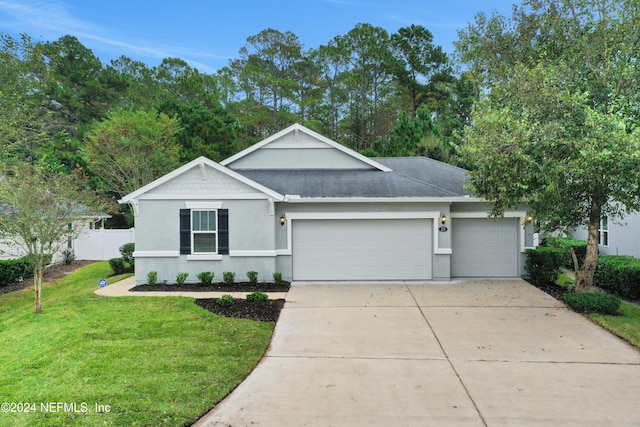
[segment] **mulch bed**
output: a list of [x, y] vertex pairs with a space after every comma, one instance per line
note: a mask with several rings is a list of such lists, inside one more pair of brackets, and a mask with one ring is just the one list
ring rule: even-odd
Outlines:
[[556, 299], [560, 301], [564, 302], [563, 297], [567, 289], [561, 286], [554, 284], [549, 283], [547, 284], [535, 284], [528, 282], [532, 285], [545, 292]]
[[266, 293], [271, 292], [288, 292], [290, 287], [290, 282], [284, 281], [278, 286], [272, 283], [259, 283], [253, 286], [248, 282], [241, 282], [228, 285], [223, 282], [212, 283], [209, 287], [201, 284], [185, 284], [181, 286], [174, 284], [138, 285], [129, 290], [136, 292], [151, 292], [155, 291], [174, 292], [245, 292], [249, 293], [258, 291]]
[[[195, 304], [209, 311], [222, 316], [232, 318], [239, 318], [267, 322], [276, 322], [285, 303], [285, 299], [279, 299], [263, 301], [248, 301], [244, 299], [234, 299], [230, 306], [222, 306], [218, 305], [215, 298], [209, 299], [196, 299]], [[130, 290], [136, 292], [152, 292], [156, 291], [181, 292], [244, 292], [248, 293], [261, 292], [268, 294], [272, 292], [289, 292], [290, 282], [283, 281], [278, 287], [272, 283], [260, 283], [253, 285], [247, 282], [236, 283], [229, 285], [223, 282], [214, 283], [208, 287], [201, 284], [185, 284], [181, 286], [173, 284], [139, 285]]]

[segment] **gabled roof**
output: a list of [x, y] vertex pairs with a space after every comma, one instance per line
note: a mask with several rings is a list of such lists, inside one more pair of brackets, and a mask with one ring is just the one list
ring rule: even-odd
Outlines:
[[159, 178], [131, 193], [124, 196], [118, 203], [129, 203], [146, 193], [195, 168], [208, 166], [228, 176], [249, 186], [275, 200], [284, 200], [284, 196], [261, 184], [253, 181], [248, 178], [205, 157], [202, 156]]
[[378, 158], [379, 163], [393, 167], [392, 171], [384, 173], [378, 170], [243, 170], [237, 171], [250, 179], [283, 194], [299, 196], [303, 198], [452, 198], [469, 196], [469, 192], [464, 188], [467, 172], [463, 169], [423, 157], [414, 157], [410, 158]]
[[357, 160], [377, 170], [387, 172], [391, 169], [380, 163], [358, 153], [307, 128], [299, 124], [294, 124], [279, 132], [226, 159], [220, 162], [221, 165], [228, 166], [234, 162], [270, 144], [282, 139], [286, 135], [299, 132], [303, 133], [316, 140], [330, 147], [340, 151]]

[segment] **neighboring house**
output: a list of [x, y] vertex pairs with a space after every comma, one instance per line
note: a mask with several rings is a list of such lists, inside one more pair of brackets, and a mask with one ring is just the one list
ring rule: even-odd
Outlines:
[[[601, 219], [599, 234], [599, 251], [601, 254], [614, 255], [629, 255], [640, 258], [640, 213], [633, 213], [622, 219], [616, 219], [605, 216]], [[587, 228], [575, 231], [572, 235], [573, 239], [583, 240], [587, 240]]]
[[487, 219], [487, 203], [470, 195], [464, 188], [466, 170], [423, 157], [401, 158], [367, 158], [300, 125], [296, 124], [219, 163], [201, 157], [122, 198], [120, 202], [132, 205], [135, 214], [136, 242], [136, 283], [145, 283], [148, 271], [157, 271], [159, 281], [174, 282], [177, 272], [189, 272], [189, 281], [196, 281], [198, 272], [211, 271], [221, 280], [224, 271], [236, 272], [236, 280], [246, 280], [246, 271], [258, 271], [260, 280], [270, 281], [273, 272], [280, 272], [286, 280], [447, 280], [453, 277], [517, 277], [523, 273], [524, 248], [533, 244], [532, 225], [524, 226], [527, 210], [508, 211], [502, 220]]

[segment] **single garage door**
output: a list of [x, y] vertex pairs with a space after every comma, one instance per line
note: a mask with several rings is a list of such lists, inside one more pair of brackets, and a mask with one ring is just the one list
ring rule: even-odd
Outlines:
[[518, 248], [519, 222], [517, 218], [505, 218], [501, 220], [475, 219], [461, 219], [457, 218], [452, 220], [452, 246], [451, 273], [453, 277], [517, 277], [519, 272], [518, 260], [519, 252]]
[[432, 219], [365, 220], [359, 219], [341, 220], [293, 220], [293, 279], [298, 280], [429, 280], [432, 276]]

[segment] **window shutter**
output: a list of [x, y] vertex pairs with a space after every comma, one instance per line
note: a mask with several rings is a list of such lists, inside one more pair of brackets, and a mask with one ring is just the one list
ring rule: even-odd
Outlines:
[[191, 213], [190, 209], [180, 209], [180, 254], [191, 254]]
[[228, 215], [229, 217], [228, 209], [218, 209], [218, 254], [229, 254], [229, 226]]

